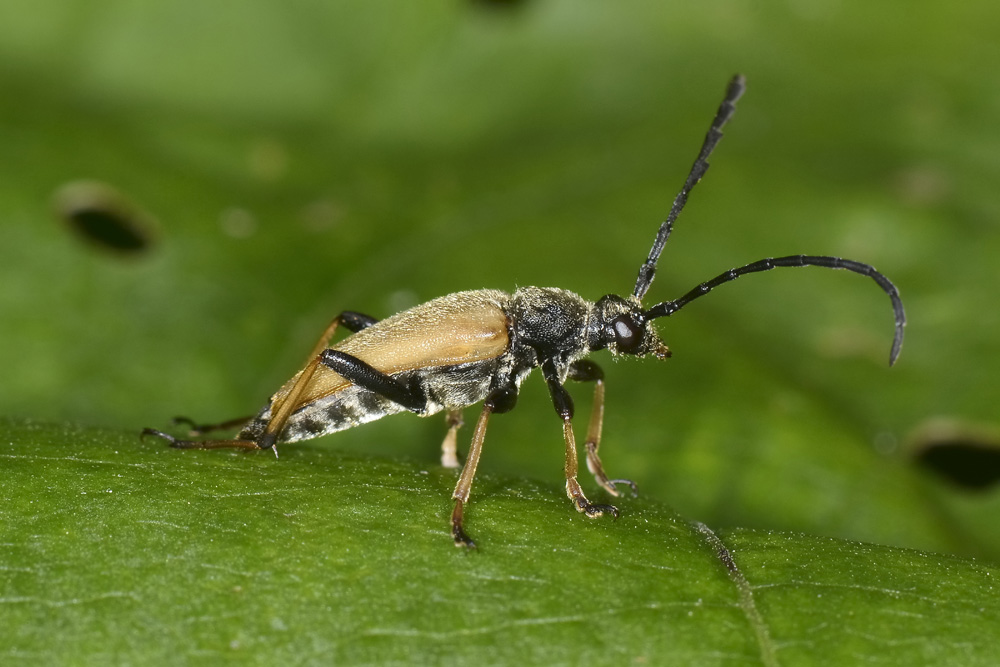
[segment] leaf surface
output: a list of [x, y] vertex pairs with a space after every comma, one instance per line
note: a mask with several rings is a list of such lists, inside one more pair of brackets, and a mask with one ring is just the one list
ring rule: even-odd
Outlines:
[[741, 530], [717, 534], [704, 524], [688, 522], [653, 500], [620, 499], [621, 519], [588, 520], [576, 513], [557, 486], [485, 475], [478, 480], [466, 525], [482, 546], [471, 553], [452, 546], [447, 524], [454, 473], [403, 461], [351, 456], [323, 447], [286, 448], [277, 462], [272, 455], [172, 450], [156, 442], [139, 443], [134, 434], [6, 421], [0, 518], [5, 529], [0, 555], [5, 575], [0, 600], [6, 618], [2, 655], [32, 662], [171, 662], [179, 652], [201, 662], [401, 664], [414, 661], [462, 664], [538, 663], [775, 664], [884, 662], [990, 664], [1000, 628], [993, 567], [946, 556], [800, 535]]

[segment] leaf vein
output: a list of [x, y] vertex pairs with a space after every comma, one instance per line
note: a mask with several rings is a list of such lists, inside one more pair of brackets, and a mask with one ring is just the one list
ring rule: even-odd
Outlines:
[[739, 595], [739, 605], [754, 631], [759, 646], [762, 663], [770, 667], [777, 667], [776, 647], [770, 636], [770, 631], [759, 610], [756, 606], [753, 594], [753, 589], [734, 561], [731, 553], [724, 543], [708, 526], [700, 522], [693, 522], [694, 527], [705, 539], [715, 552], [716, 558], [725, 566], [729, 577], [737, 587]]

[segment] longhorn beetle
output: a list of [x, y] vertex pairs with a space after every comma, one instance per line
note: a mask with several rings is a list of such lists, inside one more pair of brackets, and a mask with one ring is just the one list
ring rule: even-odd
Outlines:
[[[679, 298], [645, 308], [640, 304], [654, 279], [657, 262], [690, 192], [709, 167], [708, 159], [746, 86], [742, 75], [732, 78], [694, 164], [638, 273], [633, 293], [625, 298], [611, 293], [593, 302], [560, 288], [522, 287], [511, 293], [486, 289], [452, 293], [382, 320], [351, 311], [341, 312], [324, 331], [301, 370], [283, 385], [256, 416], [213, 426], [191, 426], [192, 437], [214, 428], [244, 426], [234, 439], [186, 440], [149, 428], [142, 434], [161, 437], [177, 448], [235, 448], [276, 451], [276, 443], [295, 442], [347, 429], [404, 410], [425, 416], [445, 410], [449, 427], [443, 442], [442, 464], [457, 468], [456, 434], [461, 422], [461, 409], [483, 401], [483, 407], [475, 426], [468, 455], [454, 491], [451, 531], [456, 546], [475, 547], [463, 528], [463, 515], [482, 450], [489, 416], [514, 408], [520, 385], [533, 368], [540, 367], [562, 425], [565, 448], [566, 492], [578, 511], [592, 518], [619, 512], [613, 505], [591, 503], [577, 481], [578, 461], [573, 426], [574, 403], [564, 386], [567, 380], [595, 384], [585, 449], [587, 466], [599, 485], [613, 496], [620, 496], [618, 486], [636, 487], [630, 480], [608, 478], [598, 455], [604, 404], [604, 374], [598, 365], [584, 357], [605, 348], [615, 355], [670, 357], [670, 351], [657, 334], [652, 320], [669, 316], [716, 287], [744, 275], [784, 267], [815, 266], [847, 270], [872, 278], [891, 299], [896, 326], [888, 363], [894, 364], [901, 347], [906, 316], [894, 283], [866, 263], [829, 256], [798, 255], [763, 259], [725, 272], [701, 284]], [[354, 333], [333, 346], [328, 344], [341, 326]]]

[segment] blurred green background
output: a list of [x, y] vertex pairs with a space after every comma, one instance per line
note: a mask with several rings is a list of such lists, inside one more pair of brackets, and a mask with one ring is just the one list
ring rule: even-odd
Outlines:
[[[992, 664], [999, 628], [993, 562], [1000, 561], [997, 288], [1000, 152], [1000, 6], [991, 1], [882, 3], [840, 0], [667, 3], [542, 0], [402, 2], [0, 2], [0, 595], [2, 660], [44, 664], [161, 662], [549, 664]], [[605, 367], [608, 388], [603, 457], [609, 474], [637, 480], [643, 497], [620, 499], [620, 521], [586, 521], [563, 498], [561, 427], [539, 377], [526, 381], [517, 410], [492, 420], [467, 522], [480, 553], [452, 549], [446, 523], [454, 474], [437, 466], [444, 420], [399, 416], [270, 455], [178, 451], [135, 437], [142, 427], [168, 428], [174, 414], [210, 421], [252, 413], [294, 372], [330, 317], [347, 308], [381, 317], [451, 291], [559, 285], [589, 298], [631, 290], [637, 270], [691, 163], [728, 80], [745, 73], [750, 88], [666, 249], [647, 303], [673, 298], [720, 271], [766, 256], [830, 253], [872, 263], [900, 286], [909, 318], [902, 356], [887, 368], [893, 321], [887, 297], [862, 276], [816, 269], [774, 271], [728, 285], [658, 326], [675, 355], [668, 362], [593, 359]], [[81, 201], [88, 188], [102, 208], [139, 229], [137, 251], [114, 251], [81, 234]], [[592, 389], [573, 385], [582, 437]], [[730, 549], [739, 576], [718, 561], [719, 547]], [[580, 479], [596, 502], [607, 501], [585, 472]]]
[[[712, 526], [781, 529], [996, 559], [1000, 554], [997, 488], [967, 491], [914, 464], [913, 454], [932, 437], [996, 448], [998, 398], [997, 280], [1000, 158], [1000, 7], [994, 2], [875, 4], [858, 0], [811, 0], [680, 3], [529, 1], [523, 2], [213, 3], [104, 1], [0, 3], [0, 369], [0, 414], [19, 419], [101, 425], [134, 432], [181, 414], [208, 421], [251, 413], [294, 371], [330, 317], [347, 308], [381, 317], [444, 293], [481, 287], [560, 286], [590, 298], [631, 289], [637, 268], [689, 167], [730, 75], [744, 72], [750, 88], [663, 256], [648, 302], [672, 298], [717, 272], [766, 256], [805, 253], [840, 255], [872, 263], [898, 284], [910, 317], [902, 357], [891, 371], [886, 364], [892, 332], [890, 302], [869, 280], [842, 272], [782, 270], [726, 286], [658, 327], [675, 354], [669, 362], [615, 362], [598, 353], [609, 380], [603, 456], [610, 475], [635, 478], [644, 493]], [[527, 381], [517, 411], [492, 421], [481, 470], [561, 484], [562, 440], [542, 381]], [[54, 198], [61, 187], [82, 178], [108, 183], [139, 212], [130, 215], [151, 230], [149, 249], [126, 256], [86, 243], [57, 213]], [[302, 446], [436, 462], [443, 422], [402, 416]], [[590, 389], [572, 386], [581, 418], [588, 413]]]

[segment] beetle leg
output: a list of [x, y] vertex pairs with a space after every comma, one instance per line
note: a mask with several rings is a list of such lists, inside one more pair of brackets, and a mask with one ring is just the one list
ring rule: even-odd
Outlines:
[[550, 360], [542, 363], [542, 371], [547, 383], [557, 413], [563, 421], [563, 430], [565, 446], [565, 470], [567, 494], [579, 512], [583, 513], [590, 518], [596, 518], [607, 512], [617, 519], [619, 512], [614, 506], [590, 503], [577, 480], [578, 462], [576, 445], [572, 422], [574, 407], [570, 395], [560, 383], [554, 365]]
[[364, 329], [378, 322], [376, 318], [363, 314], [352, 311], [344, 311], [335, 317], [326, 328], [307, 359], [307, 363], [315, 358], [325, 349], [341, 324], [350, 331], [355, 333]]
[[463, 524], [464, 506], [468, 500], [481, 453], [490, 414], [508, 412], [516, 405], [517, 395], [517, 387], [513, 384], [505, 384], [493, 390], [484, 402], [483, 409], [476, 424], [465, 465], [461, 472], [453, 494], [456, 503], [451, 518], [452, 534], [456, 547], [476, 548], [475, 544], [464, 531]]
[[609, 479], [604, 471], [603, 466], [598, 454], [602, 431], [605, 397], [604, 377], [602, 369], [595, 363], [588, 360], [579, 360], [570, 365], [568, 378], [580, 382], [593, 381], [595, 384], [592, 408], [585, 445], [587, 468], [594, 476], [596, 481], [610, 494], [617, 497], [621, 495], [615, 486], [619, 484], [629, 485], [633, 495], [637, 495], [637, 486], [633, 481], [625, 479]]
[[422, 413], [426, 410], [427, 398], [417, 384], [405, 384], [399, 380], [378, 370], [355, 356], [338, 350], [328, 348], [319, 353], [318, 362], [325, 365], [356, 385], [369, 390], [393, 401], [413, 412]]
[[[327, 346], [341, 324], [352, 332], [357, 332], [377, 322], [375, 318], [352, 311], [344, 311], [331, 321], [315, 344], [305, 365], [297, 380], [283, 400], [271, 406], [272, 416], [260, 438], [256, 440], [234, 439], [216, 439], [200, 441], [179, 439], [154, 429], [144, 429], [141, 436], [152, 435], [166, 439], [172, 447], [187, 449], [237, 448], [250, 450], [273, 448], [277, 457], [276, 442], [304, 389], [312, 379], [319, 362], [318, 356]], [[188, 423], [190, 427], [190, 434], [194, 436], [220, 428], [231, 428], [246, 422], [251, 418], [243, 418], [212, 425], [198, 425], [186, 418], [175, 418], [175, 423]]]
[[446, 423], [448, 426], [448, 430], [442, 444], [442, 448], [441, 463], [443, 467], [450, 468], [459, 468], [459, 463], [457, 449], [457, 434], [458, 430], [464, 423], [461, 410], [448, 410], [446, 414]]
[[299, 403], [299, 399], [305, 388], [309, 385], [327, 347], [341, 324], [354, 333], [377, 322], [375, 318], [352, 311], [344, 311], [334, 318], [317, 341], [296, 381], [280, 403], [271, 406], [271, 417], [257, 443], [261, 449], [273, 448], [277, 457], [276, 443], [279, 436], [292, 413]]
[[578, 464], [575, 439], [570, 418], [563, 418], [563, 429], [566, 448], [566, 459], [565, 463], [566, 485], [567, 494], [574, 504], [579, 512], [583, 513], [589, 518], [595, 518], [601, 516], [605, 513], [611, 514], [614, 518], [618, 518], [619, 514], [618, 509], [612, 505], [598, 504], [591, 503], [586, 497], [577, 479]]
[[220, 439], [199, 441], [193, 440], [178, 439], [173, 436], [158, 430], [150, 428], [144, 428], [140, 435], [141, 440], [148, 435], [159, 437], [168, 441], [171, 447], [182, 449], [204, 449], [227, 448], [237, 448], [251, 450], [257, 450], [261, 449], [257, 442], [252, 440], [230, 439]]
[[467, 458], [453, 493], [453, 498], [456, 502], [451, 518], [452, 534], [456, 547], [475, 548], [475, 543], [468, 537], [463, 528], [464, 505], [468, 500], [476, 470], [482, 450], [487, 425], [492, 409], [485, 404], [476, 424]]
[[253, 416], [242, 417], [214, 424], [198, 424], [193, 420], [189, 418], [181, 416], [173, 417], [172, 423], [176, 425], [183, 424], [188, 425], [188, 435], [192, 437], [200, 436], [213, 431], [220, 430], [228, 430], [243, 426], [253, 418]]

